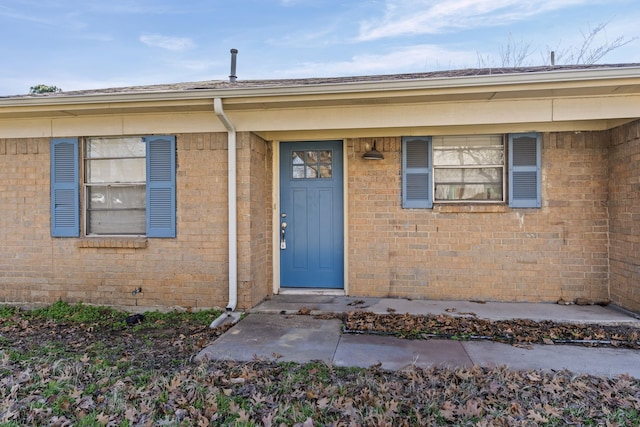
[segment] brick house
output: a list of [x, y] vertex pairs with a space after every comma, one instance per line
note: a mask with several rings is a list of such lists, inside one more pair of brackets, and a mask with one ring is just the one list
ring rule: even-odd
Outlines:
[[272, 293], [320, 292], [365, 296], [545, 302], [580, 299], [607, 301], [640, 312], [640, 64], [467, 70], [406, 75], [265, 81], [214, 81], [0, 98], [0, 302], [52, 303], [58, 300], [102, 304], [137, 310], [176, 306], [250, 308]]

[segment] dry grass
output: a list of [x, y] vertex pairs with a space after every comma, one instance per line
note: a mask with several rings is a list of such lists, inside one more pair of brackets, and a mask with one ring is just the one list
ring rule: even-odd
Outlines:
[[503, 367], [488, 369], [478, 367], [457, 369], [436, 368], [393, 371], [337, 368], [318, 362], [306, 364], [279, 363], [256, 360], [249, 363], [217, 362], [202, 364], [192, 362], [192, 355], [222, 332], [209, 330], [206, 325], [216, 314], [147, 314], [145, 323], [129, 328], [123, 321], [125, 314], [108, 310], [82, 315], [85, 308], [60, 305], [50, 311], [60, 314], [23, 312], [0, 307], [0, 426], [72, 425], [77, 426], [219, 426], [422, 425], [534, 426], [543, 425], [640, 425], [640, 381], [623, 376], [614, 379], [560, 372], [516, 372]]

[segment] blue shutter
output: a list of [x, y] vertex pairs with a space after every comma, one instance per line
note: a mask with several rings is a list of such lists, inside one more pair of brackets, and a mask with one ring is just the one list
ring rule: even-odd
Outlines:
[[175, 179], [175, 136], [154, 136], [144, 138], [147, 150], [146, 162], [147, 162], [146, 217], [147, 237], [176, 237], [176, 202]]
[[403, 208], [429, 208], [433, 207], [432, 190], [431, 137], [403, 137], [402, 175], [402, 198]]
[[539, 133], [528, 133], [526, 134], [513, 134], [509, 135], [509, 206], [515, 208], [537, 208], [541, 207], [541, 138]]
[[51, 198], [51, 236], [56, 237], [78, 237], [80, 232], [79, 191], [78, 138], [57, 138], [51, 140], [50, 158], [51, 162], [50, 174]]

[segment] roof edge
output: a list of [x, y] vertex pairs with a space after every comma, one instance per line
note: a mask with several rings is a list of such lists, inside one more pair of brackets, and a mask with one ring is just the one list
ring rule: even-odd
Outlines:
[[347, 93], [358, 93], [422, 89], [438, 89], [523, 84], [539, 84], [633, 78], [640, 78], [640, 63], [627, 66], [606, 66], [587, 68], [554, 69], [538, 71], [437, 77], [423, 77], [395, 79], [390, 75], [388, 79], [361, 81], [350, 80], [345, 82], [317, 83], [303, 83], [314, 79], [300, 79], [291, 84], [239, 87], [230, 86], [219, 88], [204, 88], [153, 90], [153, 86], [140, 86], [151, 90], [124, 92], [73, 94], [67, 95], [63, 92], [54, 96], [16, 96], [0, 98], [0, 107], [45, 106], [72, 104], [95, 104], [106, 103], [196, 100], [219, 98], [229, 98], [308, 95]]

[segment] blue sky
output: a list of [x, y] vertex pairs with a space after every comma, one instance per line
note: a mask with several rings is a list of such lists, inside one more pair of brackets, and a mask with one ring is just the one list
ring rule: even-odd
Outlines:
[[584, 36], [600, 24], [607, 23], [591, 46], [608, 43], [621, 36], [630, 43], [613, 51], [599, 62], [613, 63], [640, 62], [640, 20], [640, 1], [631, 0], [234, 0], [0, 0], [0, 31], [3, 41], [0, 47], [0, 96], [26, 93], [36, 84], [54, 85], [69, 90], [221, 79], [229, 78], [230, 48], [238, 48], [238, 79], [297, 78], [419, 72], [486, 66], [502, 66], [501, 54], [508, 46], [529, 47], [523, 65], [544, 65], [549, 50], [565, 52], [582, 44]]

